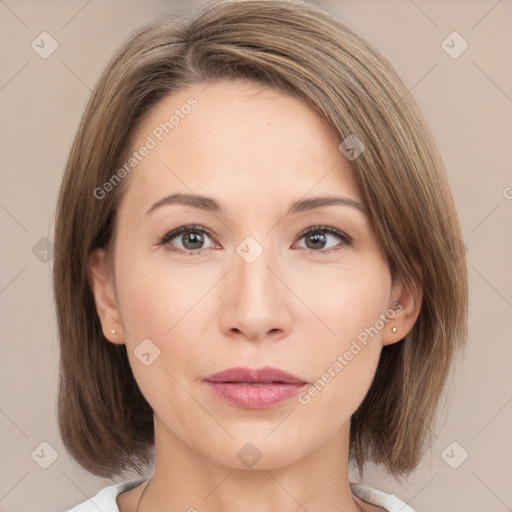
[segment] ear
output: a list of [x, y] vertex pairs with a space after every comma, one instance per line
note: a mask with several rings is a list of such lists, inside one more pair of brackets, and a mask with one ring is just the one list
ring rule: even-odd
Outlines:
[[125, 339], [124, 331], [121, 323], [121, 319], [116, 300], [115, 291], [113, 270], [109, 264], [106, 251], [103, 249], [95, 249], [90, 254], [88, 259], [91, 278], [91, 286], [95, 301], [96, 309], [101, 322], [103, 333], [106, 339], [115, 344], [125, 344]]
[[393, 283], [390, 301], [386, 315], [389, 320], [384, 329], [382, 336], [382, 345], [389, 345], [397, 342], [403, 339], [412, 329], [419, 315], [421, 309], [423, 294], [421, 288], [417, 285], [409, 286], [405, 286], [399, 278]]

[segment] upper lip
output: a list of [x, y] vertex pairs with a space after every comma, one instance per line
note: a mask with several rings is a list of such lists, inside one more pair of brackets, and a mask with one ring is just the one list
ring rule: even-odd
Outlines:
[[273, 383], [271, 382], [280, 383], [303, 384], [307, 382], [292, 374], [278, 368], [267, 366], [256, 369], [252, 369], [247, 367], [235, 367], [216, 373], [203, 379], [210, 382], [220, 382]]

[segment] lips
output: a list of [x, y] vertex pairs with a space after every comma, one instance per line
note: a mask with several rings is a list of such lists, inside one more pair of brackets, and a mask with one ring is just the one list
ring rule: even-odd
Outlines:
[[302, 379], [277, 368], [267, 366], [254, 370], [244, 367], [236, 367], [212, 375], [204, 379], [207, 386], [218, 396], [222, 398], [232, 405], [242, 408], [251, 409], [264, 409], [272, 407], [283, 401], [296, 395], [308, 383]]
[[267, 366], [256, 369], [252, 369], [245, 367], [237, 367], [225, 370], [221, 372], [212, 375], [204, 379], [209, 382], [213, 382], [259, 384], [282, 383], [291, 384], [304, 384], [308, 382], [296, 376], [280, 369]]

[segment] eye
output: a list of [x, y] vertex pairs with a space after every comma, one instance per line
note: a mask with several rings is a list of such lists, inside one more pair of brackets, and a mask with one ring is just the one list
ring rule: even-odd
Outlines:
[[[323, 254], [329, 253], [343, 249], [346, 246], [350, 246], [352, 243], [352, 239], [343, 232], [331, 227], [325, 226], [316, 226], [303, 231], [300, 235], [300, 240], [304, 239], [306, 244], [302, 246], [309, 250], [310, 254], [316, 253]], [[341, 243], [337, 248], [335, 243], [329, 244], [329, 239], [334, 239]]]
[[[168, 251], [191, 255], [199, 255], [202, 249], [209, 248], [204, 246], [206, 240], [211, 240], [212, 236], [208, 230], [199, 226], [193, 225], [188, 226], [183, 226], [169, 232], [162, 236], [159, 241], [159, 245], [164, 245]], [[178, 247], [173, 247], [174, 243], [170, 243], [176, 238]]]
[[[194, 225], [189, 225], [180, 227], [165, 234], [159, 239], [159, 245], [165, 246], [168, 251], [189, 255], [199, 255], [203, 249], [212, 248], [213, 236], [210, 231], [200, 226]], [[308, 254], [328, 254], [341, 249], [352, 244], [352, 238], [343, 232], [331, 227], [325, 226], [313, 226], [302, 232], [299, 236], [299, 241], [305, 239], [305, 245], [298, 245], [308, 250]], [[209, 247], [204, 245], [208, 239], [211, 243]], [[337, 239], [338, 246], [334, 243]], [[329, 246], [329, 239], [331, 239], [331, 243]]]

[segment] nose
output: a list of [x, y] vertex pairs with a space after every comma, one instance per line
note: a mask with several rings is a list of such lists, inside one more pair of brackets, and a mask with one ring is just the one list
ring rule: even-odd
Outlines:
[[233, 258], [233, 267], [224, 280], [220, 290], [221, 298], [220, 327], [227, 336], [243, 338], [252, 341], [262, 341], [266, 339], [278, 340], [287, 337], [291, 331], [292, 323], [291, 307], [293, 306], [293, 294], [287, 286], [287, 276], [276, 259], [271, 257], [270, 250], [265, 249], [255, 261], [249, 262], [245, 260], [236, 253]]

